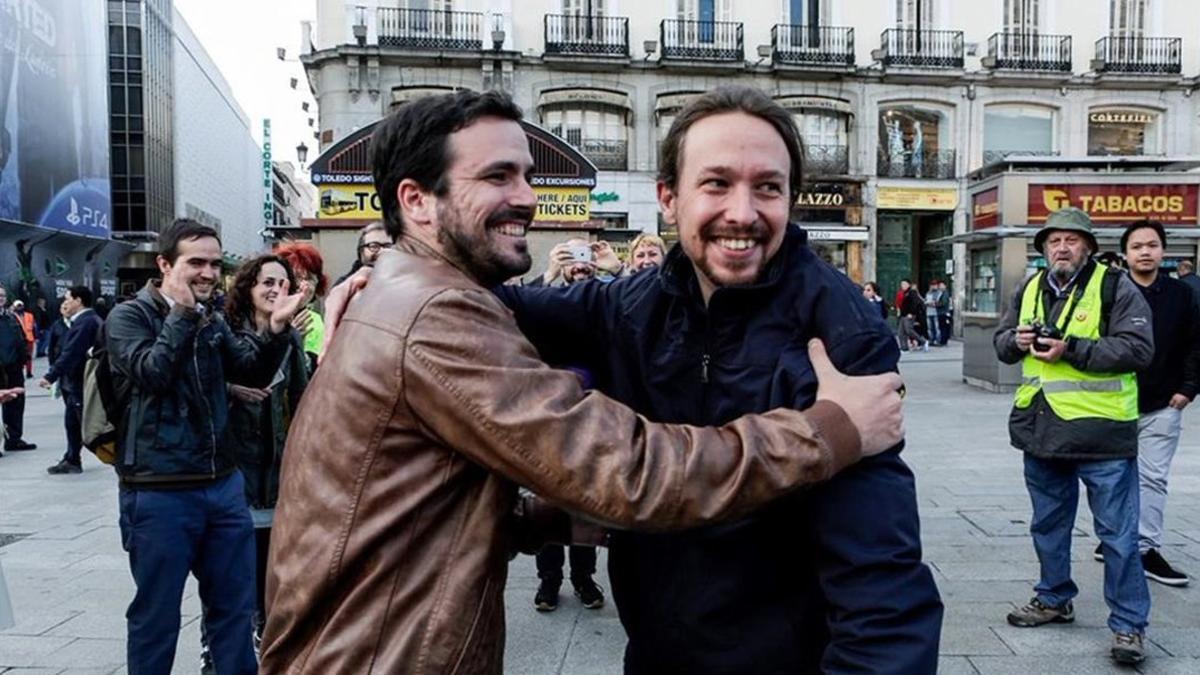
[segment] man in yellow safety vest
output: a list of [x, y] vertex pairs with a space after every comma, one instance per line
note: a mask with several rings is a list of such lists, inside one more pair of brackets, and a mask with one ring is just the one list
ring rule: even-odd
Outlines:
[[1008, 615], [1008, 623], [1021, 628], [1074, 621], [1072, 598], [1079, 592], [1070, 574], [1070, 549], [1081, 479], [1086, 487], [1105, 561], [1104, 597], [1110, 609], [1108, 625], [1114, 634], [1111, 655], [1119, 663], [1138, 663], [1145, 659], [1143, 640], [1151, 602], [1138, 550], [1138, 400], [1136, 371], [1150, 365], [1154, 351], [1150, 308], [1126, 274], [1091, 260], [1098, 248], [1087, 213], [1069, 206], [1051, 214], [1035, 238], [1035, 248], [1044, 255], [1047, 265], [1018, 288], [993, 339], [997, 355], [1003, 363], [1022, 363], [1022, 377], [1009, 422], [1011, 444], [1024, 452], [1024, 473], [1032, 504], [1031, 533], [1042, 570], [1032, 601]]

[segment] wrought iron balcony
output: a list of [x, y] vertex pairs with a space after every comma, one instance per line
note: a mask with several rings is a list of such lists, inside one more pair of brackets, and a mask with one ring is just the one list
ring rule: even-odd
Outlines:
[[854, 42], [854, 28], [844, 27], [813, 26], [778, 24], [771, 29], [772, 62], [779, 64], [855, 66]]
[[884, 66], [905, 66], [935, 68], [963, 68], [964, 62], [963, 31], [930, 30], [926, 29], [885, 29], [881, 35], [881, 47], [878, 58]]
[[849, 156], [848, 147], [844, 145], [815, 145], [805, 143], [804, 148], [804, 163], [803, 168], [806, 176], [840, 176], [849, 174]]
[[477, 12], [464, 12], [380, 7], [377, 11], [379, 46], [384, 47], [393, 47], [422, 50], [457, 50], [470, 51], [483, 49], [483, 38], [484, 14]]
[[982, 63], [986, 68], [1026, 71], [1059, 72], [1068, 72], [1072, 71], [1071, 46], [1071, 37], [1066, 35], [1048, 35], [1032, 33], [1012, 33], [1002, 32], [991, 35], [988, 40], [988, 55]]
[[1001, 162], [1010, 156], [1015, 156], [1056, 157], [1060, 155], [1059, 151], [1031, 150], [985, 150], [983, 153], [983, 166], [987, 166], [996, 163]]
[[894, 156], [884, 149], [879, 149], [877, 156], [877, 173], [878, 177], [951, 179], [956, 177], [956, 150], [923, 151], [919, 153], [907, 152]]
[[626, 140], [585, 139], [576, 144], [577, 149], [594, 163], [598, 169], [604, 170], [623, 171], [627, 170], [628, 162], [628, 149]]
[[1095, 44], [1095, 59], [1092, 64], [1092, 69], [1098, 72], [1141, 74], [1181, 74], [1182, 39], [1177, 38], [1118, 37], [1110, 36], [1098, 39]]
[[669, 59], [711, 61], [744, 61], [743, 26], [742, 22], [720, 22], [665, 19], [660, 24], [660, 40], [662, 47], [662, 58]]
[[614, 17], [579, 15], [553, 15], [549, 14], [544, 17], [544, 50], [547, 54], [593, 56], [608, 56], [629, 57], [628, 17]]

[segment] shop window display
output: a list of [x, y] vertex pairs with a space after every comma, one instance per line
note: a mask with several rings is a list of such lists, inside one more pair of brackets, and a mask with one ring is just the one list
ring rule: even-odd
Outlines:
[[998, 313], [997, 290], [997, 268], [998, 252], [996, 248], [973, 250], [970, 272], [969, 300], [971, 311], [987, 313]]
[[1157, 112], [1121, 109], [1096, 111], [1090, 112], [1088, 122], [1088, 154], [1095, 156], [1149, 155], [1158, 153], [1158, 132], [1161, 117]]

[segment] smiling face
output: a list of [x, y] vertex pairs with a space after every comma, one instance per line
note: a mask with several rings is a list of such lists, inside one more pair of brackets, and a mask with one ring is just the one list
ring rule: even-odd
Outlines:
[[270, 315], [274, 310], [276, 302], [287, 289], [287, 273], [283, 266], [275, 262], [267, 262], [260, 268], [255, 284], [251, 289], [251, 300], [256, 314]]
[[220, 242], [215, 237], [205, 237], [179, 240], [177, 247], [177, 255], [174, 262], [169, 262], [161, 254], [157, 260], [161, 272], [164, 278], [170, 276], [185, 283], [191, 290], [197, 301], [208, 301], [215, 291], [221, 274], [222, 264], [222, 254]]
[[1148, 276], [1154, 275], [1161, 266], [1164, 253], [1163, 244], [1154, 228], [1144, 227], [1135, 230], [1130, 233], [1127, 239], [1124, 253], [1128, 266], [1132, 272]]
[[450, 135], [447, 140], [450, 163], [447, 171], [448, 189], [445, 195], [436, 197], [434, 226], [437, 230], [437, 240], [446, 255], [457, 262], [485, 286], [491, 286], [528, 271], [532, 262], [526, 239], [526, 232], [534, 216], [537, 198], [527, 180], [534, 167], [526, 135], [516, 121], [485, 117]]
[[634, 271], [640, 271], [648, 268], [661, 266], [663, 258], [663, 252], [658, 245], [651, 242], [644, 242], [637, 247], [631, 254], [631, 266]]
[[786, 229], [790, 206], [789, 183], [790, 161], [783, 139], [767, 121], [741, 112], [716, 114], [699, 120], [689, 129], [683, 142], [677, 184], [673, 189], [660, 182], [658, 186], [659, 204], [666, 222], [677, 225], [682, 248], [695, 268], [706, 300], [716, 287], [752, 284], [757, 280], [768, 262], [779, 251]]

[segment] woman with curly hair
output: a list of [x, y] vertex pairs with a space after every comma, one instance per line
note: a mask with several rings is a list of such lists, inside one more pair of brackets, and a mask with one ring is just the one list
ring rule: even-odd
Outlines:
[[322, 316], [318, 310], [316, 300], [325, 296], [328, 285], [328, 278], [323, 269], [323, 259], [318, 249], [310, 244], [304, 243], [287, 243], [276, 247], [274, 253], [288, 262], [294, 274], [297, 283], [309, 282], [309, 295], [305, 299], [306, 308], [297, 313], [292, 325], [303, 334], [305, 351], [314, 365], [323, 343], [325, 326]]
[[[245, 380], [245, 373], [229, 373], [230, 412], [223, 444], [231, 451], [244, 478], [247, 499], [255, 526], [257, 550], [257, 609], [255, 629], [255, 645], [257, 649], [265, 622], [264, 603], [267, 555], [274, 508], [278, 497], [281, 461], [291, 420], [309, 380], [309, 360], [305, 355], [301, 334], [294, 327], [289, 329], [285, 356], [270, 382]], [[267, 333], [275, 303], [293, 292], [308, 292], [308, 284], [298, 283], [287, 260], [278, 255], [262, 255], [244, 263], [235, 276], [226, 301], [226, 318], [232, 330], [259, 336]]]

